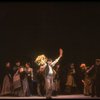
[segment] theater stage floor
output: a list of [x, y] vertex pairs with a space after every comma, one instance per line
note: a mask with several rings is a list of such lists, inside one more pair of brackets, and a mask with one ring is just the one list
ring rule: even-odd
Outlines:
[[[76, 95], [64, 95], [52, 96], [53, 99], [100, 99], [100, 98], [96, 97], [85, 96], [80, 94]], [[0, 99], [46, 99], [46, 97], [41, 96], [37, 96], [23, 97], [12, 97], [8, 96], [4, 97], [6, 96], [1, 96]]]

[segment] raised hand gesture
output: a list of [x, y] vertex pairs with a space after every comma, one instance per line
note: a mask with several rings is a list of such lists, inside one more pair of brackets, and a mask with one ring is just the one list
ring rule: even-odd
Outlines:
[[59, 56], [62, 57], [63, 55], [63, 51], [60, 47], [59, 52]]

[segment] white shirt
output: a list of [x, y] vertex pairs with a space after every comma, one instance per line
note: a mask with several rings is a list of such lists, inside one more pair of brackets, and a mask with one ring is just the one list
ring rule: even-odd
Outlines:
[[49, 64], [49, 74], [53, 74], [53, 70], [51, 66]]

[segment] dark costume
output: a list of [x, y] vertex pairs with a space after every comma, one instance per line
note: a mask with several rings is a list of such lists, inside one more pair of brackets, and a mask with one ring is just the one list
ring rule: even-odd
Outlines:
[[2, 88], [1, 93], [1, 95], [5, 95], [3, 96], [8, 95], [12, 95], [12, 73], [10, 72], [12, 72], [11, 68], [6, 68], [5, 72], [5, 76], [4, 76]]
[[23, 96], [30, 96], [30, 93], [28, 81], [28, 76], [26, 68], [21, 67], [23, 68], [23, 72], [20, 73], [21, 80], [23, 91]]
[[[25, 68], [25, 71], [27, 76], [26, 77], [28, 82], [29, 90], [27, 91], [31, 92], [28, 94], [33, 95], [33, 69], [31, 68]], [[29, 69], [31, 70], [28, 70]]]
[[41, 96], [45, 94], [45, 81], [44, 72], [42, 72], [38, 71], [37, 74], [37, 92], [39, 96]]
[[91, 79], [87, 72], [88, 69], [83, 71], [84, 77], [82, 81], [84, 85], [84, 93], [83, 91], [84, 95], [86, 95], [87, 96], [91, 94], [91, 88], [92, 86]]
[[24, 96], [22, 84], [20, 72], [19, 71], [20, 67], [18, 66], [14, 66], [13, 71], [14, 75], [13, 76], [13, 95], [16, 96]]
[[99, 97], [100, 97], [100, 65], [95, 65], [97, 64], [93, 65], [91, 70], [88, 72], [91, 77], [92, 83], [92, 92], [91, 96], [95, 96], [95, 95]]
[[59, 74], [60, 74], [58, 69], [56, 68], [54, 71], [53, 69], [54, 73], [54, 79], [53, 80], [54, 84], [54, 88], [53, 95], [56, 95], [60, 93], [60, 78]]

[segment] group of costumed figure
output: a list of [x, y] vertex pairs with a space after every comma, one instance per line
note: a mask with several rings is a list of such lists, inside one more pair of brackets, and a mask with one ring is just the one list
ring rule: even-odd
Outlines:
[[[33, 67], [32, 69], [30, 63], [26, 62], [25, 65], [21, 65], [20, 61], [17, 61], [15, 64], [15, 66], [11, 68], [11, 64], [12, 63], [8, 62], [5, 64], [6, 68], [3, 80], [1, 92], [0, 96], [1, 95], [6, 96], [6, 95], [19, 96], [28, 96], [33, 95], [33, 87], [32, 83], [34, 80]], [[35, 62], [38, 66], [37, 75], [38, 76], [37, 89], [38, 95], [45, 95], [45, 93], [47, 98], [51, 98], [52, 92], [54, 88], [53, 89], [54, 85], [54, 76], [58, 75], [57, 74], [56, 71], [51, 67], [54, 67], [61, 57], [62, 57], [63, 51], [61, 48], [59, 51], [59, 56], [55, 61], [51, 61], [53, 60], [47, 58], [44, 54], [40, 55], [37, 58], [36, 56]], [[44, 94], [43, 92], [44, 89]]]
[[[1, 91], [1, 95], [10, 95], [12, 94], [14, 96], [28, 96], [33, 95], [33, 84], [34, 78], [33, 67], [32, 69], [30, 63], [26, 62], [24, 66], [20, 64], [20, 61], [17, 61], [15, 66], [14, 66], [11, 71], [11, 66], [10, 62], [7, 62], [6, 65], [5, 75], [4, 75], [2, 88]], [[59, 52], [59, 54], [58, 58], [57, 58], [53, 61], [44, 54], [37, 56], [34, 62], [37, 64], [38, 68], [36, 72], [37, 85], [36, 87], [38, 95], [42, 96], [45, 95], [47, 99], [50, 99], [54, 91], [57, 93], [60, 89], [60, 80], [58, 72], [59, 72], [59, 66], [60, 66], [58, 62], [62, 58], [63, 54], [63, 51], [60, 47]], [[95, 95], [100, 97], [100, 59], [96, 59], [96, 60], [95, 64], [90, 67], [91, 66], [88, 66], [84, 63], [83, 62], [80, 66], [81, 72], [80, 76], [83, 72], [83, 77], [81, 83], [83, 83], [84, 86], [83, 90], [84, 95], [88, 95], [95, 96]], [[68, 69], [66, 81], [66, 85], [67, 93], [71, 93], [77, 86], [76, 83], [77, 85], [75, 78], [76, 70], [74, 64], [75, 63], [71, 63], [69, 68]]]
[[26, 63], [25, 66], [21, 66], [19, 60], [17, 63], [16, 61], [16, 65], [12, 68], [14, 69], [11, 69], [11, 65], [10, 62], [7, 62], [6, 64], [6, 68], [4, 77], [2, 87], [1, 93], [0, 95], [6, 96], [10, 95], [8, 96], [30, 96], [32, 89], [32, 81], [34, 76], [33, 75], [33, 69], [31, 68], [29, 63]]
[[91, 95], [93, 98], [95, 96], [100, 97], [100, 59], [96, 59], [95, 64], [90, 67], [88, 66], [84, 63], [81, 64], [80, 67], [84, 75], [84, 77], [82, 81], [84, 86], [84, 95]]

